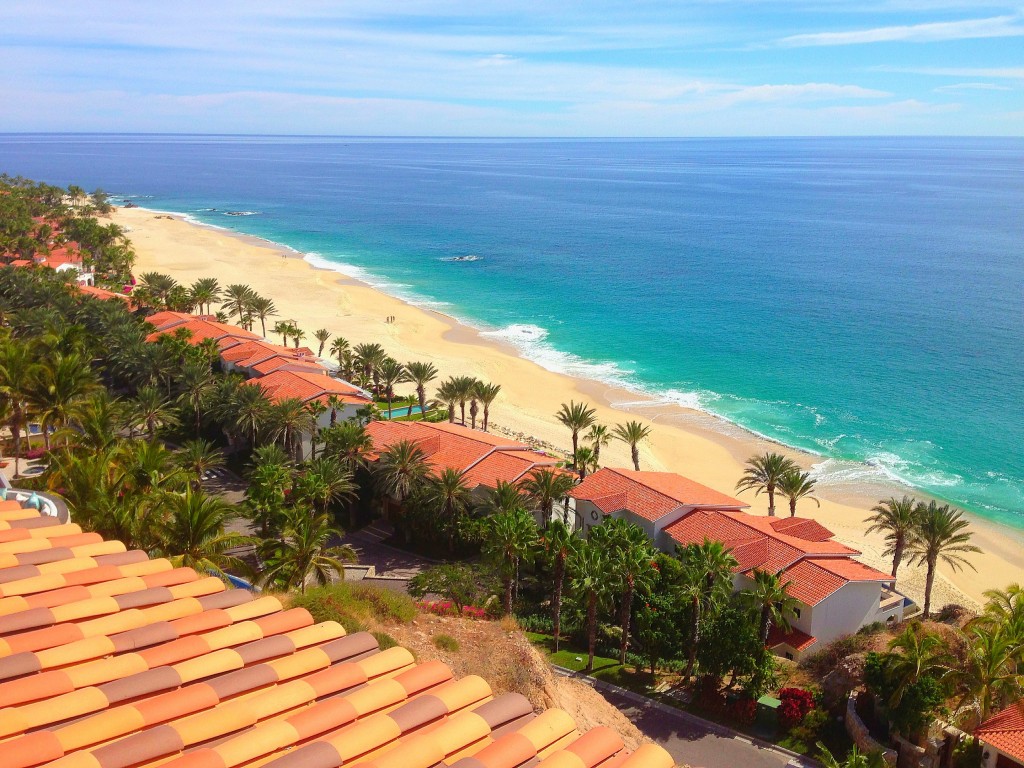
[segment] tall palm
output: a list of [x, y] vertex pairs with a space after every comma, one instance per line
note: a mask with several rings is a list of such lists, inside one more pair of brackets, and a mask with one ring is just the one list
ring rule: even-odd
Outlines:
[[379, 387], [379, 378], [378, 367], [388, 356], [381, 345], [374, 343], [362, 343], [353, 348], [357, 363], [366, 377], [374, 382], [375, 389]]
[[383, 494], [395, 498], [401, 506], [415, 490], [422, 486], [428, 475], [429, 469], [424, 452], [415, 442], [402, 440], [393, 444], [383, 451], [374, 469], [374, 477], [378, 488]]
[[224, 454], [212, 443], [203, 439], [196, 439], [184, 442], [180, 450], [175, 453], [176, 462], [189, 474], [190, 487], [196, 492], [200, 491], [202, 481], [208, 472], [224, 468], [225, 463]]
[[551, 600], [554, 648], [557, 653], [560, 644], [561, 626], [561, 607], [568, 560], [571, 555], [578, 540], [565, 523], [561, 521], [554, 521], [547, 528], [542, 535], [540, 542], [545, 555], [552, 569], [552, 596]]
[[416, 361], [411, 361], [405, 365], [406, 380], [413, 384], [416, 390], [417, 399], [419, 403], [421, 415], [426, 413], [426, 385], [438, 377], [438, 370], [432, 363]]
[[775, 516], [775, 491], [780, 482], [785, 475], [798, 469], [792, 460], [780, 454], [772, 452], [768, 452], [760, 456], [754, 456], [749, 459], [743, 477], [736, 483], [736, 489], [740, 491], [755, 489], [755, 496], [763, 492], [767, 493], [769, 501], [769, 516]]
[[[323, 455], [344, 464], [348, 469], [350, 475], [354, 477], [358, 469], [365, 465], [366, 458], [373, 447], [372, 437], [366, 432], [365, 426], [355, 421], [346, 421], [337, 424], [329, 429], [325, 435], [325, 443]], [[349, 519], [351, 528], [355, 528], [357, 524], [357, 513], [355, 503], [355, 495], [349, 501]]]
[[13, 437], [15, 465], [15, 477], [20, 473], [21, 435], [27, 424], [29, 410], [28, 391], [34, 372], [34, 362], [28, 345], [15, 342], [8, 339], [0, 343], [0, 394], [10, 402], [7, 423]]
[[577, 403], [571, 400], [569, 404], [563, 403], [559, 411], [555, 414], [558, 421], [571, 431], [572, 439], [572, 466], [574, 470], [578, 469], [577, 462], [577, 454], [579, 447], [579, 434], [584, 430], [592, 426], [596, 420], [596, 410], [584, 403]]
[[501, 385], [497, 384], [482, 382], [477, 382], [476, 389], [476, 397], [480, 402], [482, 409], [482, 427], [483, 431], [487, 432], [489, 428], [489, 423], [490, 409], [500, 393]]
[[640, 471], [639, 456], [639, 444], [649, 436], [651, 431], [649, 427], [637, 421], [629, 421], [624, 423], [616, 425], [612, 431], [614, 437], [628, 444], [631, 451], [631, 456], [635, 470]]
[[1024, 673], [1018, 665], [1021, 648], [1018, 642], [999, 629], [992, 631], [980, 626], [973, 626], [967, 632], [967, 657], [961, 664], [952, 666], [947, 676], [962, 692], [960, 707], [969, 706], [977, 712], [977, 723], [985, 722], [995, 707], [1011, 701], [1019, 701], [1024, 693]]
[[915, 499], [905, 495], [900, 499], [892, 497], [871, 508], [875, 514], [867, 519], [871, 524], [865, 533], [883, 532], [888, 546], [884, 554], [893, 558], [891, 576], [896, 577], [898, 569], [903, 559], [907, 544], [917, 526], [917, 515], [919, 502]]
[[439, 514], [438, 524], [447, 534], [449, 552], [453, 554], [455, 547], [455, 537], [465, 516], [469, 510], [472, 498], [472, 491], [466, 483], [466, 473], [453, 468], [444, 468], [436, 478], [431, 478], [426, 485], [425, 498], [428, 505]]
[[380, 382], [388, 405], [388, 418], [392, 418], [392, 405], [394, 397], [394, 386], [405, 379], [405, 369], [403, 365], [392, 358], [386, 358], [379, 366], [378, 370]]
[[230, 422], [232, 428], [253, 445], [264, 431], [268, 431], [274, 415], [273, 403], [269, 399], [261, 386], [242, 385], [236, 388], [231, 399], [226, 406], [227, 411], [224, 415]]
[[492, 516], [510, 512], [517, 509], [527, 509], [527, 497], [516, 484], [506, 481], [497, 481], [495, 488], [486, 488], [484, 497], [479, 506], [480, 513], [486, 516]]
[[289, 331], [293, 341], [293, 348], [298, 349], [300, 344], [306, 337], [305, 332], [293, 325]]
[[600, 459], [600, 455], [602, 447], [608, 445], [612, 438], [612, 434], [606, 425], [595, 423], [591, 427], [585, 438], [590, 443], [594, 456], [595, 463], [599, 465]]
[[332, 544], [341, 534], [326, 515], [311, 515], [307, 509], [296, 507], [287, 510], [281, 538], [277, 540], [267, 540], [263, 546], [263, 560], [266, 564], [262, 576], [263, 583], [285, 589], [297, 587], [303, 595], [308, 584], [320, 585], [343, 577], [345, 562], [356, 562], [356, 554], [350, 546]]
[[194, 414], [194, 431], [197, 436], [201, 430], [202, 426], [203, 407], [214, 386], [214, 377], [209, 365], [204, 361], [195, 361], [189, 360], [184, 365], [176, 385], [179, 391], [179, 400], [190, 408]]
[[144, 424], [150, 441], [155, 440], [157, 426], [163, 424], [172, 426], [178, 423], [177, 412], [171, 400], [165, 396], [161, 390], [153, 386], [146, 386], [139, 388], [132, 404], [135, 417]]
[[323, 356], [324, 349], [327, 342], [331, 337], [331, 332], [326, 329], [322, 328], [317, 330], [313, 334], [319, 345], [317, 355], [318, 358]]
[[[70, 441], [75, 446], [92, 450], [99, 450], [114, 445], [118, 438], [118, 432], [125, 426], [126, 410], [124, 403], [113, 397], [104, 389], [100, 389], [90, 397], [76, 405], [74, 419], [74, 428], [69, 435]], [[9, 417], [1, 422], [8, 421]]]
[[732, 592], [732, 573], [739, 563], [723, 543], [706, 539], [702, 544], [691, 544], [677, 550], [677, 556], [683, 565], [684, 589], [691, 606], [691, 619], [688, 664], [683, 678], [689, 678], [694, 668], [700, 641], [700, 629], [705, 615], [717, 605], [728, 599]]
[[483, 553], [486, 558], [499, 567], [504, 588], [503, 606], [506, 613], [511, 613], [518, 583], [521, 562], [532, 559], [536, 551], [538, 540], [537, 530], [532, 516], [520, 507], [500, 512], [488, 519], [485, 530]]
[[236, 316], [241, 320], [249, 307], [249, 303], [255, 294], [252, 288], [247, 285], [241, 284], [231, 284], [224, 289], [222, 294], [223, 302], [222, 308], [230, 311], [231, 316]]
[[331, 505], [347, 499], [354, 495], [355, 489], [351, 475], [345, 467], [330, 459], [322, 457], [308, 462], [305, 470], [297, 479], [295, 485], [295, 494], [298, 499], [308, 503], [316, 513], [326, 514]]
[[261, 536], [266, 537], [283, 511], [286, 499], [285, 494], [292, 484], [293, 476], [290, 458], [275, 444], [270, 444], [254, 451], [253, 467], [248, 477], [248, 487], [246, 491], [246, 502], [251, 518], [259, 527]]
[[273, 332], [281, 335], [282, 339], [282, 345], [287, 347], [289, 335], [292, 327], [290, 323], [286, 321], [277, 321], [272, 328]]
[[236, 516], [234, 507], [222, 499], [189, 488], [182, 494], [166, 494], [159, 500], [169, 516], [158, 524], [157, 529], [161, 552], [169, 558], [175, 567], [190, 567], [201, 572], [212, 573], [223, 577], [226, 570], [245, 571], [247, 567], [242, 559], [229, 553], [234, 549], [254, 543], [254, 538], [240, 534], [226, 531], [224, 526]]
[[902, 633], [890, 641], [889, 646], [890, 653], [887, 657], [887, 663], [896, 685], [889, 704], [893, 706], [898, 705], [907, 689], [925, 676], [940, 678], [947, 673], [951, 659], [946, 644], [938, 634], [925, 630], [919, 623], [915, 622], [907, 626]]
[[791, 631], [790, 619], [795, 617], [795, 611], [799, 604], [788, 592], [792, 582], [783, 582], [777, 574], [754, 569], [753, 574], [754, 585], [742, 593], [742, 599], [759, 612], [759, 635], [763, 645], [767, 645], [769, 635], [772, 626], [777, 626], [784, 632]]
[[212, 303], [221, 299], [221, 292], [219, 284], [216, 278], [210, 277], [205, 277], [195, 281], [191, 287], [190, 292], [190, 296], [192, 301], [199, 309], [203, 314], [210, 314]]
[[448, 411], [448, 422], [454, 424], [455, 422], [455, 405], [459, 395], [457, 381], [453, 378], [449, 378], [443, 382], [438, 388], [437, 393], [437, 399], [445, 403]]
[[460, 409], [460, 421], [464, 426], [466, 423], [466, 403], [473, 397], [477, 380], [469, 376], [461, 376], [453, 378], [456, 396]]
[[585, 479], [587, 475], [597, 471], [599, 468], [593, 449], [587, 446], [580, 446], [574, 454], [574, 461], [579, 473], [579, 477], [581, 481]]
[[652, 565], [655, 553], [648, 537], [642, 528], [623, 519], [612, 518], [601, 525], [591, 528], [590, 535], [592, 542], [604, 550], [609, 558], [610, 583], [620, 595], [619, 605], [620, 611], [619, 619], [621, 632], [620, 649], [620, 663], [625, 664], [629, 642], [633, 600], [637, 593], [643, 594], [651, 590], [656, 572]]
[[975, 568], [962, 554], [969, 553], [980, 553], [981, 549], [970, 543], [969, 521], [962, 519], [962, 511], [952, 508], [948, 504], [940, 505], [934, 500], [928, 504], [920, 503], [917, 510], [918, 521], [909, 540], [908, 549], [912, 562], [927, 567], [923, 616], [927, 619], [930, 615], [932, 590], [939, 560], [955, 571], [962, 570], [964, 565]]
[[341, 337], [336, 337], [331, 343], [330, 350], [331, 354], [338, 360], [340, 373], [344, 371], [345, 363], [344, 354], [350, 350], [350, 345], [348, 341]]
[[271, 433], [281, 444], [284, 449], [298, 461], [302, 460], [302, 450], [301, 439], [303, 435], [312, 433], [315, 423], [314, 417], [299, 398], [283, 398], [272, 404], [269, 420], [271, 425]]
[[585, 623], [588, 646], [588, 660], [585, 672], [592, 672], [596, 643], [598, 609], [608, 596], [609, 568], [608, 556], [598, 545], [587, 541], [580, 541], [569, 556], [567, 564], [570, 577], [570, 589], [582, 602], [585, 607]]
[[810, 478], [810, 473], [802, 473], [798, 470], [793, 470], [783, 475], [777, 486], [778, 492], [788, 499], [791, 517], [796, 517], [797, 502], [803, 497], [814, 501], [816, 505], [820, 507], [820, 501], [812, 495], [817, 481]]
[[261, 323], [261, 336], [267, 337], [266, 324], [266, 319], [277, 314], [277, 309], [272, 299], [257, 295], [252, 297], [249, 302], [249, 310], [253, 316], [259, 319]]
[[1024, 648], [1024, 588], [1014, 582], [1004, 589], [994, 589], [983, 592], [986, 600], [982, 613], [970, 622], [975, 626], [981, 626], [991, 631], [1002, 630], [1012, 636], [1016, 642]]
[[541, 513], [543, 527], [546, 531], [550, 526], [555, 502], [565, 499], [575, 485], [575, 481], [573, 477], [563, 471], [556, 471], [544, 468], [540, 468], [532, 471], [529, 476], [522, 481], [521, 486], [535, 506]]
[[40, 417], [45, 444], [48, 450], [50, 429], [59, 429], [67, 426], [74, 413], [76, 406], [99, 387], [96, 379], [85, 359], [77, 354], [58, 354], [34, 367], [25, 395], [31, 407]]

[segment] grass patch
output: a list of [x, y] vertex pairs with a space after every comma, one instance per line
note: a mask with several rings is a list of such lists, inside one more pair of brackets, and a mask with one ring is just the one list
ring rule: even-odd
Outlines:
[[413, 620], [418, 612], [414, 601], [406, 594], [367, 585], [341, 582], [307, 590], [305, 594], [291, 594], [291, 606], [306, 608], [317, 622], [338, 621], [349, 634], [365, 630], [370, 622], [387, 623], [407, 623]]
[[433, 642], [436, 647], [441, 650], [453, 653], [457, 653], [459, 651], [460, 647], [458, 640], [451, 636], [446, 634], [439, 634], [433, 638]]
[[[645, 695], [649, 694], [653, 689], [656, 681], [649, 672], [637, 671], [619, 663], [618, 659], [594, 655], [593, 671], [589, 675], [599, 680]], [[583, 673], [587, 664], [588, 655], [586, 651], [572, 646], [564, 641], [560, 643], [560, 649], [555, 653], [552, 636], [538, 633], [526, 632], [526, 637], [543, 652], [550, 663], [571, 671]]]
[[398, 644], [397, 640], [390, 635], [384, 632], [375, 631], [370, 634], [377, 640], [379, 648], [382, 651], [396, 647]]

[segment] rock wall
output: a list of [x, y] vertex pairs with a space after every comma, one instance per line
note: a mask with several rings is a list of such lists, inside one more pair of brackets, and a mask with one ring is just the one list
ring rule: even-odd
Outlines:
[[897, 762], [897, 754], [895, 750], [886, 747], [873, 738], [867, 727], [860, 718], [856, 711], [856, 692], [848, 695], [845, 718], [845, 725], [847, 732], [859, 750], [866, 752], [881, 751], [888, 766], [895, 766]]

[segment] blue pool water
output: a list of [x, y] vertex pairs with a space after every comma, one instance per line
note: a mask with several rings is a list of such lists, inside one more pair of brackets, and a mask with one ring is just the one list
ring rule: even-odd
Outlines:
[[703, 409], [780, 441], [822, 454], [822, 477], [899, 479], [993, 518], [1024, 527], [1024, 253], [1024, 141], [1016, 139], [754, 139], [643, 141], [536, 141], [0, 135], [0, 171], [135, 196], [140, 205], [186, 213], [199, 220], [274, 240], [307, 253], [318, 265], [339, 266], [403, 297], [440, 309], [519, 347], [524, 354], [551, 368], [631, 386], [658, 398]]

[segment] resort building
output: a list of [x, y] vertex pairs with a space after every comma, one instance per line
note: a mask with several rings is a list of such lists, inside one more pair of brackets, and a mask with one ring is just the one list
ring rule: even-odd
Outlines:
[[518, 483], [539, 468], [556, 469], [558, 462], [557, 458], [505, 437], [449, 423], [375, 421], [367, 424], [366, 431], [372, 438], [376, 455], [399, 441], [412, 441], [425, 453], [427, 463], [436, 475], [447, 468], [465, 473], [466, 484], [481, 496], [484, 489], [496, 487], [499, 482]]
[[196, 345], [207, 339], [213, 339], [221, 350], [249, 341], [261, 339], [258, 335], [242, 328], [217, 321], [213, 316], [197, 316], [176, 312], [159, 312], [145, 319], [157, 329], [145, 339], [151, 343], [164, 335], [173, 335], [181, 331], [187, 331], [189, 335], [189, 344]]
[[262, 376], [277, 370], [292, 370], [326, 374], [328, 370], [318, 362], [314, 353], [307, 347], [293, 348], [275, 345], [261, 340], [240, 343], [222, 350], [220, 356], [222, 367], [226, 372], [237, 371], [248, 377]]
[[712, 541], [724, 543], [738, 563], [732, 580], [735, 592], [752, 587], [754, 570], [768, 571], [791, 583], [788, 593], [799, 602], [790, 633], [773, 630], [768, 645], [779, 654], [795, 660], [841, 636], [851, 634], [869, 623], [902, 621], [906, 599], [894, 589], [894, 578], [853, 559], [861, 552], [833, 540], [833, 533], [814, 520], [799, 517], [773, 518], [752, 515], [742, 511], [746, 504], [675, 474], [604, 468], [585, 479], [572, 493], [578, 526], [584, 531], [608, 517], [621, 517], [642, 526], [659, 550], [671, 553], [678, 547]]
[[185, 768], [287, 768], [362, 765], [380, 768], [433, 768], [442, 764], [491, 768], [540, 764], [578, 768], [670, 768], [675, 763], [662, 748], [645, 743], [631, 754], [615, 732], [602, 726], [581, 734], [570, 714], [556, 708], [538, 712], [518, 693], [496, 694], [484, 679], [471, 675], [459, 679], [442, 661], [419, 662], [402, 646], [382, 650], [370, 632], [347, 633], [337, 621], [316, 622], [305, 608], [286, 609], [278, 598], [230, 588], [220, 579], [82, 531], [79, 525], [44, 516], [13, 501], [0, 504], [0, 764], [5, 768], [31, 768], [51, 763], [82, 768], [145, 768], [171, 764]]
[[974, 735], [982, 745], [982, 765], [986, 768], [1024, 768], [1024, 702], [1018, 702], [992, 716], [977, 728]]

